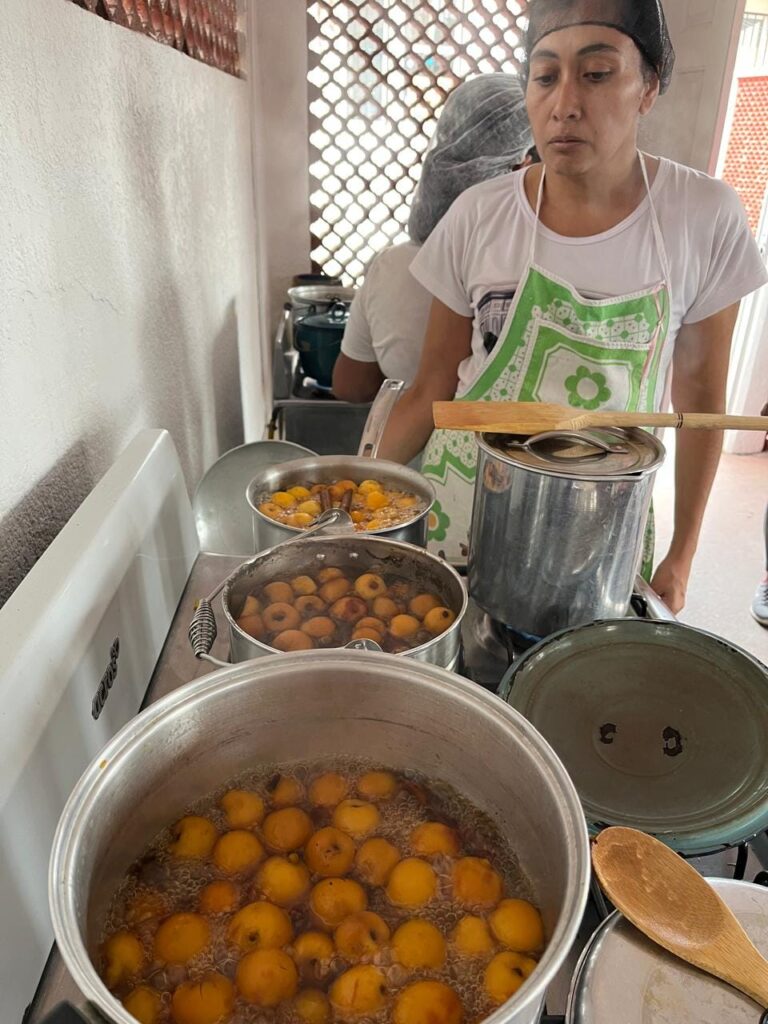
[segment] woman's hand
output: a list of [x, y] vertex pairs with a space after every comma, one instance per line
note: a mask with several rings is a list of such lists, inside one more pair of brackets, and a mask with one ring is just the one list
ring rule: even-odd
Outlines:
[[419, 369], [413, 384], [399, 400], [390, 417], [380, 446], [379, 457], [406, 464], [422, 451], [434, 428], [432, 405], [434, 401], [454, 399], [458, 383], [458, 366], [471, 352], [472, 320], [455, 312], [437, 299], [433, 299]]
[[691, 567], [690, 562], [668, 555], [658, 566], [651, 581], [651, 587], [663, 601], [673, 614], [679, 613], [684, 608]]

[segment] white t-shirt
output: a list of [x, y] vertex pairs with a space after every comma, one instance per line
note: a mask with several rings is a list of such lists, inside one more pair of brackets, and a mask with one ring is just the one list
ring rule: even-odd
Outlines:
[[374, 257], [369, 265], [364, 282], [354, 299], [340, 350], [350, 358], [363, 362], [378, 362], [384, 376], [404, 380], [407, 386], [413, 381], [418, 368], [432, 299], [432, 295], [412, 277], [408, 268], [421, 247], [409, 242], [385, 249]]
[[[472, 354], [459, 365], [458, 397], [476, 380], [499, 334], [528, 259], [536, 217], [524, 191], [525, 169], [474, 186], [460, 195], [416, 255], [410, 271], [430, 293], [460, 315], [473, 318]], [[669, 262], [672, 299], [667, 364], [671, 356], [675, 338], [682, 324], [698, 322], [729, 306], [767, 282], [768, 275], [737, 194], [729, 185], [695, 170], [662, 158], [651, 191]], [[538, 223], [534, 261], [546, 271], [568, 282], [587, 299], [609, 298], [652, 287], [664, 279], [646, 197], [628, 217], [605, 233], [582, 238], [563, 237]]]

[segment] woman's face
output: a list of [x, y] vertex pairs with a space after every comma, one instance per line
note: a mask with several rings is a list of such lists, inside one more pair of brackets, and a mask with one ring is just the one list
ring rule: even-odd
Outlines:
[[604, 169], [635, 151], [639, 117], [651, 109], [658, 94], [658, 82], [654, 76], [644, 76], [642, 58], [633, 41], [623, 33], [611, 28], [588, 24], [564, 28], [546, 35], [535, 47], [530, 57], [526, 102], [536, 147], [548, 170], [568, 176], [583, 175], [595, 168]]

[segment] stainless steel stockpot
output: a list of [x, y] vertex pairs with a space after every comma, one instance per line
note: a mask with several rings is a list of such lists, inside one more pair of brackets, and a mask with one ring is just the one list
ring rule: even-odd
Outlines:
[[469, 593], [491, 617], [522, 633], [540, 637], [567, 627], [626, 614], [639, 564], [655, 472], [664, 461], [664, 448], [652, 434], [641, 430], [604, 430], [578, 433], [550, 432], [527, 440], [492, 434], [477, 435], [479, 449], [468, 561]]
[[[424, 644], [402, 653], [402, 657], [454, 669], [459, 656], [461, 640], [461, 625], [468, 603], [466, 591], [457, 572], [443, 560], [419, 547], [365, 534], [332, 535], [324, 533], [279, 545], [246, 562], [227, 578], [223, 587], [222, 606], [229, 630], [231, 661], [238, 662], [275, 653], [275, 649], [245, 633], [235, 622], [248, 594], [272, 581], [290, 579], [302, 575], [312, 575], [327, 565], [350, 570], [358, 574], [369, 572], [400, 576], [436, 593], [448, 608], [456, 612], [456, 620], [446, 631]], [[223, 663], [208, 655], [216, 634], [215, 630], [207, 636], [207, 651], [193, 644], [196, 654], [219, 665]], [[210, 608], [198, 608], [197, 617], [209, 616]]]
[[403, 524], [381, 530], [366, 531], [366, 536], [380, 536], [425, 547], [427, 536], [427, 520], [436, 496], [430, 483], [417, 471], [397, 463], [361, 456], [328, 455], [294, 460], [290, 463], [271, 467], [258, 475], [247, 485], [246, 498], [253, 514], [255, 552], [277, 545], [286, 540], [299, 537], [305, 532], [300, 528], [278, 523], [260, 512], [258, 506], [269, 494], [299, 485], [329, 483], [343, 479], [350, 479], [358, 483], [366, 479], [376, 479], [386, 487], [417, 495], [423, 508]]
[[547, 987], [557, 973], [577, 935], [589, 884], [589, 851], [583, 813], [573, 785], [552, 749], [526, 720], [491, 694], [444, 670], [380, 654], [326, 651], [278, 656], [217, 671], [180, 688], [133, 719], [105, 747], [82, 776], [63, 810], [54, 841], [49, 872], [49, 897], [55, 937], [69, 972], [86, 998], [114, 1024], [136, 1024], [101, 981], [94, 966], [108, 905], [127, 869], [168, 822], [178, 819], [196, 799], [258, 762], [279, 765], [348, 755], [400, 769], [412, 769], [449, 784], [491, 817], [516, 852], [543, 915], [548, 944], [537, 968], [521, 990], [488, 1018], [488, 1024], [533, 1024], [538, 1020]]

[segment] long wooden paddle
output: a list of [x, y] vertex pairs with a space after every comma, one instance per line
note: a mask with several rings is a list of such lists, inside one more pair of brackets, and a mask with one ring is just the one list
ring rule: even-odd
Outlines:
[[451, 430], [516, 434], [529, 436], [549, 431], [575, 431], [599, 427], [664, 427], [718, 430], [723, 429], [755, 430], [768, 432], [768, 416], [741, 416], [699, 413], [662, 413], [603, 411], [581, 411], [552, 403], [522, 402], [443, 401], [432, 403], [435, 427]]
[[768, 1007], [768, 963], [757, 950], [732, 912], [695, 869], [665, 845], [649, 835], [625, 827], [611, 827], [599, 834], [592, 847], [592, 862], [602, 887], [615, 906], [641, 931], [653, 941], [682, 959], [730, 984], [764, 1007]]

